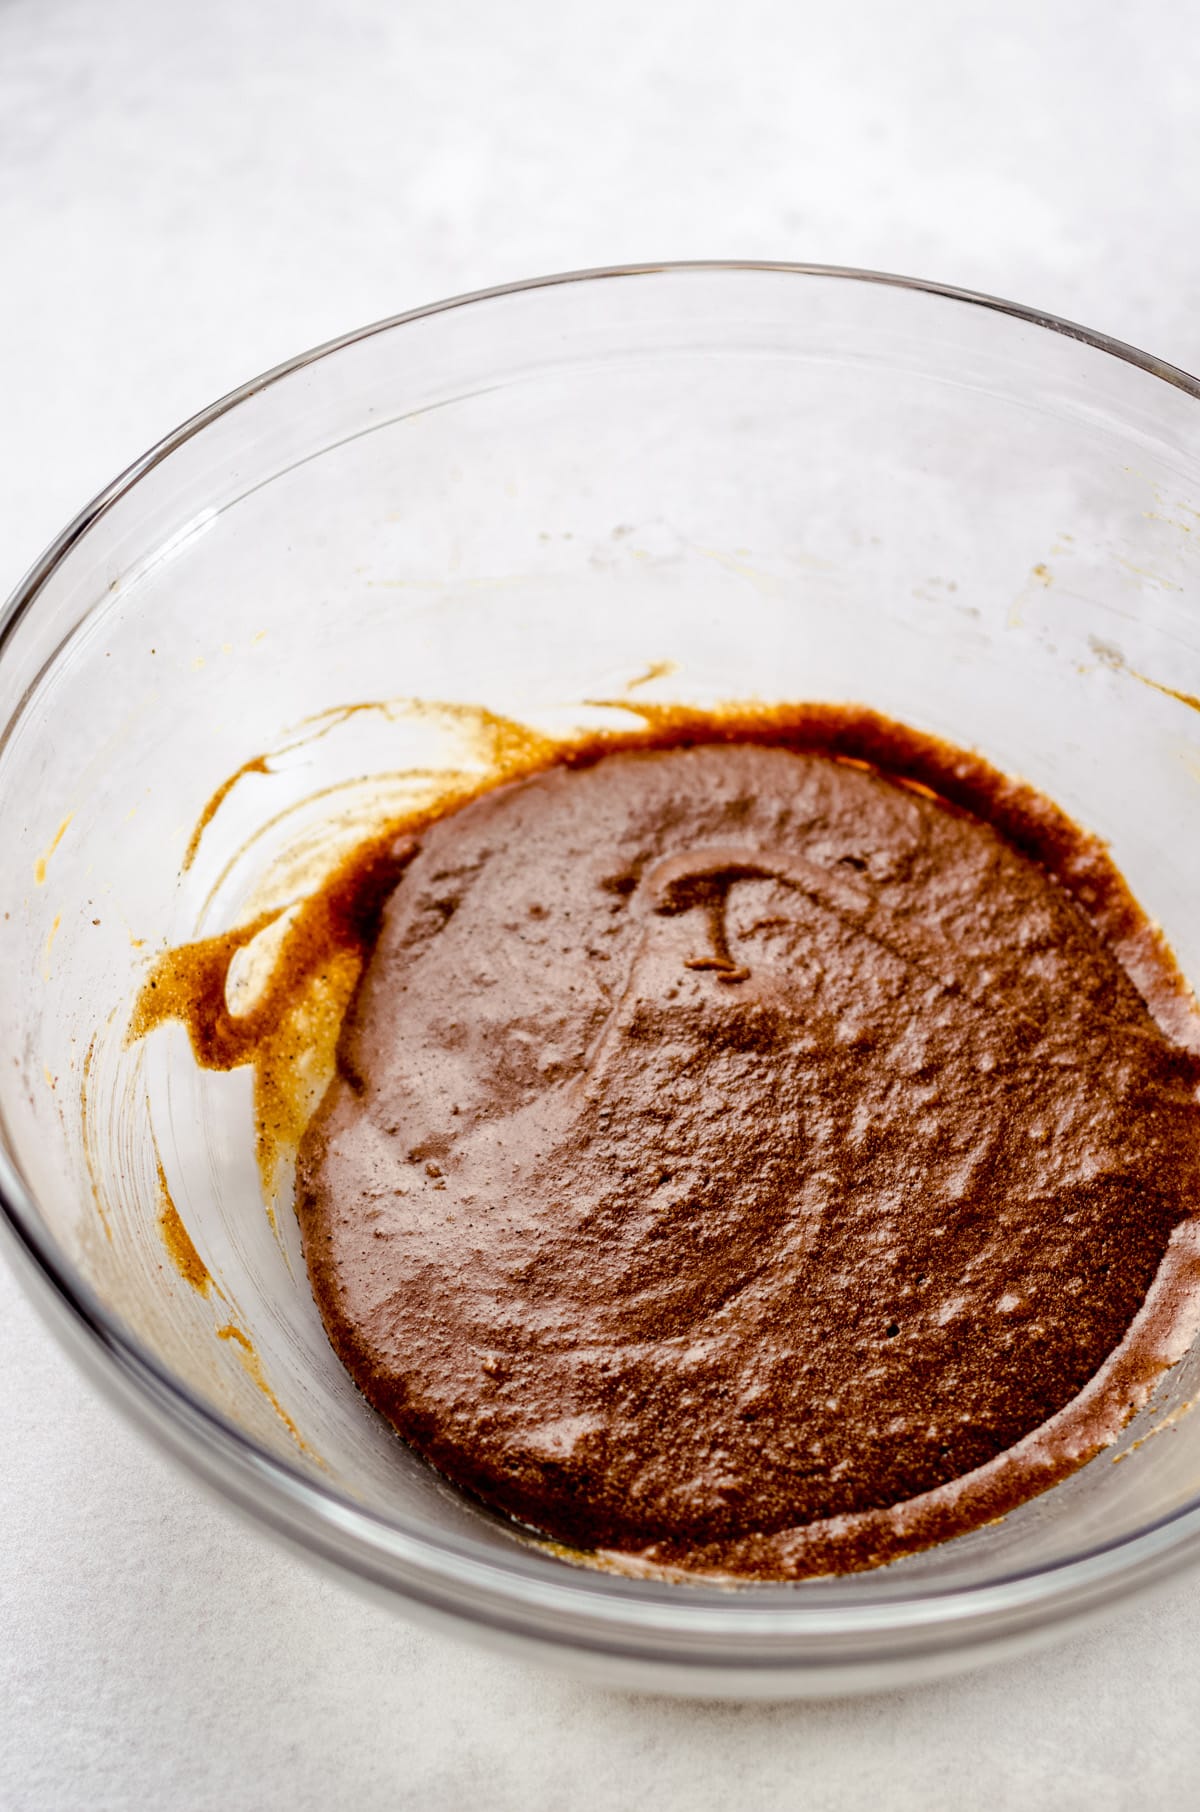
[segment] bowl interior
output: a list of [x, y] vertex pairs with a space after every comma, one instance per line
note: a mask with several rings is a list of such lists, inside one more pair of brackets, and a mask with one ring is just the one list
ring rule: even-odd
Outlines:
[[[10, 622], [0, 661], [0, 812], [7, 961], [0, 996], [0, 1102], [6, 1151], [43, 1229], [75, 1274], [176, 1381], [314, 1486], [309, 1513], [318, 1521], [338, 1499], [368, 1507], [386, 1524], [551, 1582], [566, 1568], [457, 1495], [400, 1445], [359, 1397], [327, 1345], [308, 1288], [284, 1171], [268, 1217], [256, 1168], [248, 1075], [201, 1073], [178, 1026], [129, 1044], [129, 1007], [153, 954], [296, 895], [380, 809], [430, 797], [452, 772], [487, 770], [489, 712], [544, 729], [634, 724], [639, 701], [857, 700], [974, 749], [1042, 789], [1102, 837], [1194, 983], [1200, 975], [1200, 404], [1169, 378], [1034, 322], [935, 293], [781, 270], [691, 269], [590, 279], [505, 293], [377, 329], [256, 388], [148, 467], [57, 554], [34, 596]], [[998, 1525], [872, 1574], [755, 1591], [761, 1603], [862, 1605], [980, 1586], [1117, 1543], [1193, 1504], [1200, 1489], [1200, 1420], [1187, 1413], [1200, 1365], [1193, 1352], [1113, 1450]], [[189, 836], [214, 789], [259, 756], [217, 808], [186, 871]], [[665, 1588], [594, 1575], [587, 1589], [637, 1605]], [[168, 1197], [210, 1281], [181, 1271]]]

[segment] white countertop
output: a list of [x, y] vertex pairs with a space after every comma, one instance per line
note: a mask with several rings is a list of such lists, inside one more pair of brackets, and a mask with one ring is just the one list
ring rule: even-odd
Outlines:
[[[868, 264], [994, 291], [1070, 316], [1200, 370], [1200, 24], [1190, 0], [1014, 0], [982, 7], [945, 0], [709, 4], [674, 0], [437, 0], [422, 7], [379, 0], [207, 0], [4, 0], [0, 10], [0, 592], [92, 492], [176, 421], [260, 369], [344, 329], [451, 292], [557, 269], [630, 260], [733, 255]], [[878, 1808], [1194, 1808], [1200, 1800], [1200, 1577], [1047, 1655], [933, 1689], [821, 1707], [719, 1708], [596, 1692], [460, 1647], [370, 1607], [285, 1556], [150, 1453], [61, 1357], [0, 1265], [0, 1808], [128, 1808], [575, 1808]]]

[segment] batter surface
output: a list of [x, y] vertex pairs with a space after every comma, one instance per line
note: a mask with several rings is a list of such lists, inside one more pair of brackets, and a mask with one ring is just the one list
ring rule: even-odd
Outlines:
[[297, 1200], [313, 1286], [334, 1346], [367, 1396], [414, 1447], [459, 1484], [539, 1531], [627, 1566], [777, 1578], [863, 1566], [970, 1528], [1054, 1483], [1110, 1439], [1191, 1336], [1200, 1171], [1197, 1059], [1167, 1035], [1078, 898], [982, 819], [860, 763], [737, 742], [619, 752], [503, 785], [421, 831], [389, 902], [340, 1044], [339, 1072], [301, 1147]]

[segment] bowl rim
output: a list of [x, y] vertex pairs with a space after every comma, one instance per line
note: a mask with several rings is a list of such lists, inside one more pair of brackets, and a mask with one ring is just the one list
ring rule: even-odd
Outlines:
[[[456, 1619], [547, 1643], [697, 1667], [808, 1669], [931, 1650], [964, 1649], [1024, 1629], [1069, 1619], [1126, 1594], [1200, 1551], [1200, 1495], [1143, 1528], [1048, 1564], [1010, 1570], [984, 1583], [890, 1591], [873, 1601], [849, 1603], [822, 1583], [812, 1595], [798, 1584], [753, 1585], [733, 1591], [709, 1584], [659, 1585], [615, 1576], [563, 1565], [554, 1578], [519, 1542], [483, 1553], [466, 1535], [410, 1530], [261, 1446], [170, 1372], [79, 1275], [48, 1230], [9, 1153], [0, 1145], [0, 1221], [15, 1252], [19, 1276], [83, 1369], [189, 1468], [294, 1544], [373, 1584]], [[167, 433], [92, 498], [31, 565], [0, 613], [0, 655], [55, 570], [109, 510], [176, 450], [258, 393], [343, 349], [430, 316], [558, 286], [675, 274], [764, 273], [878, 286], [923, 294], [990, 311], [1077, 341], [1137, 368], [1200, 401], [1200, 378], [1121, 341], [1048, 313], [973, 290], [879, 271], [807, 262], [684, 260], [575, 270], [475, 290], [387, 317], [302, 352], [232, 390]], [[717, 1657], [693, 1645], [717, 1636], [739, 1646]], [[895, 1570], [884, 1567], [877, 1577], [896, 1583]], [[565, 1627], [546, 1627], [557, 1614]]]

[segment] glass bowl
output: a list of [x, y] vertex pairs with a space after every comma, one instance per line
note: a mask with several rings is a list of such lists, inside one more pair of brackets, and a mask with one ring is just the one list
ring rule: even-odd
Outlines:
[[873, 1573], [736, 1589], [618, 1577], [569, 1564], [458, 1495], [397, 1441], [359, 1397], [328, 1346], [306, 1283], [283, 1163], [269, 1216], [259, 1183], [248, 1075], [200, 1072], [178, 1025], [129, 1042], [129, 1007], [155, 953], [295, 895], [376, 812], [485, 767], [497, 716], [548, 731], [633, 723], [639, 702], [857, 700], [973, 749], [1038, 786], [1103, 838], [1194, 982], [1200, 963], [1200, 385], [1151, 358], [1064, 323], [991, 299], [859, 271], [717, 264], [586, 273], [487, 292], [386, 321], [292, 361], [208, 409], [147, 454], [65, 529], [10, 600], [0, 643], [0, 821], [5, 959], [0, 995], [0, 1187], [14, 1261], [89, 1375], [198, 1475], [301, 1551], [415, 1615], [610, 1682], [718, 1696], [825, 1694], [913, 1680], [1044, 1640], [1200, 1554], [1200, 1418], [1189, 1414], [1200, 1357], [1184, 1359], [1115, 1448], [1000, 1523]]

